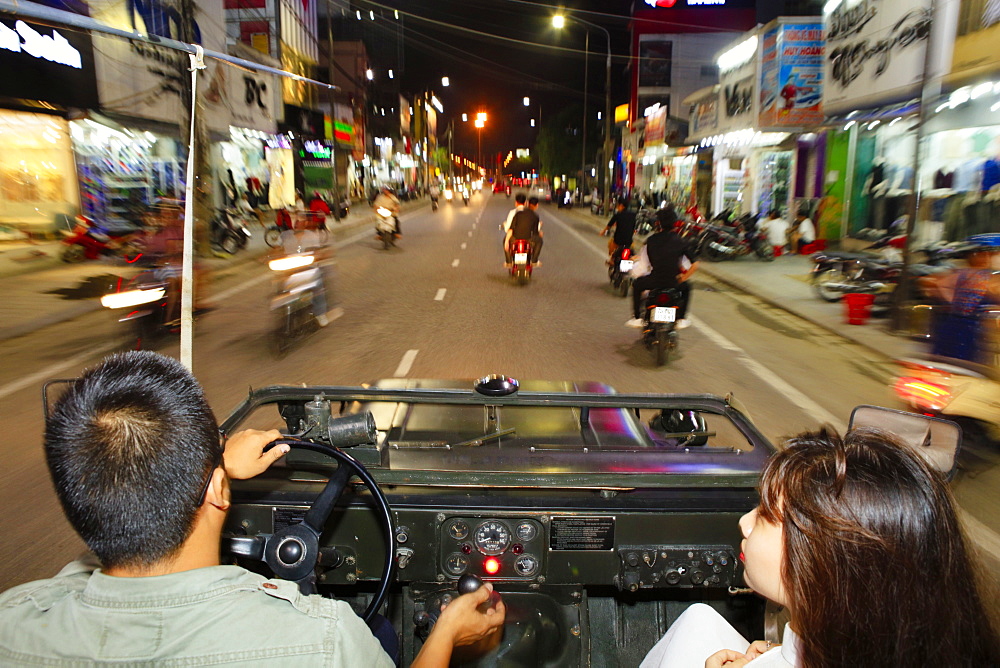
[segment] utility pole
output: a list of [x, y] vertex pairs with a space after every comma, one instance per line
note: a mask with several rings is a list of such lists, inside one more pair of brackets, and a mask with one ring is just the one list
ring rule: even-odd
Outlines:
[[[332, 139], [331, 156], [331, 161], [334, 209], [334, 217], [340, 221], [340, 204], [342, 200], [340, 196], [339, 181], [336, 156], [337, 152], [337, 145], [336, 132], [334, 129]], [[334, 60], [332, 30], [332, 0], [327, 0], [327, 34], [328, 80], [332, 87], [334, 82]], [[330, 111], [331, 122], [336, 128], [336, 119], [334, 91], [333, 87], [327, 89], [327, 94]]]

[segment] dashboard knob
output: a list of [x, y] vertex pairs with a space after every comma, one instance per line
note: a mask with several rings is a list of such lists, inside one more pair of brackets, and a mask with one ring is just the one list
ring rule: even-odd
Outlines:
[[473, 593], [479, 589], [483, 584], [482, 580], [478, 576], [471, 574], [467, 574], [459, 578], [457, 585], [457, 591], [461, 594]]
[[633, 568], [638, 567], [639, 563], [639, 558], [637, 554], [633, 552], [631, 552], [626, 555], [626, 562], [628, 566]]
[[675, 569], [667, 569], [664, 574], [664, 579], [668, 584], [673, 585], [677, 585], [681, 580], [681, 574]]
[[693, 569], [690, 573], [690, 580], [693, 585], [701, 585], [705, 580], [705, 575], [702, 571], [697, 569]]

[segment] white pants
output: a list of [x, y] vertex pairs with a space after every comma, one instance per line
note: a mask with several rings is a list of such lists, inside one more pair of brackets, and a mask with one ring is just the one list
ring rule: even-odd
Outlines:
[[641, 663], [639, 668], [703, 668], [708, 657], [722, 649], [729, 649], [745, 653], [750, 645], [721, 615], [708, 605], [701, 603], [695, 603], [688, 607], [669, 628], [663, 637], [649, 652]]

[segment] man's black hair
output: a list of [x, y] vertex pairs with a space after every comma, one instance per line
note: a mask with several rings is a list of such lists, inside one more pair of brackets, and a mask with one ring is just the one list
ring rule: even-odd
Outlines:
[[222, 448], [216, 421], [194, 376], [176, 360], [145, 350], [113, 355], [85, 373], [58, 399], [46, 422], [45, 451], [50, 472], [67, 518], [105, 567], [143, 567], [171, 556], [189, 536], [210, 475], [221, 459]]
[[528, 199], [528, 204], [533, 206], [538, 205], [539, 201], [538, 197], [534, 196], [533, 196]]
[[515, 195], [515, 202], [518, 204], [523, 204], [527, 202], [527, 197], [524, 192], [520, 192]]

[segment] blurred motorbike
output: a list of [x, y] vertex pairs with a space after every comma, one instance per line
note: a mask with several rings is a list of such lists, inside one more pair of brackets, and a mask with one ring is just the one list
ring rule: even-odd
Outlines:
[[60, 257], [66, 263], [76, 263], [101, 257], [121, 258], [130, 263], [135, 262], [143, 253], [142, 237], [145, 233], [143, 229], [130, 224], [121, 225], [101, 224], [84, 216], [77, 216], [74, 228], [70, 231], [62, 231], [64, 237], [62, 241], [63, 247]]
[[221, 208], [216, 210], [216, 214], [210, 222], [210, 243], [214, 249], [231, 254], [245, 248], [251, 236], [251, 232], [234, 210]]
[[756, 217], [748, 214], [738, 219], [733, 226], [714, 224], [705, 225], [697, 241], [698, 251], [711, 261], [728, 260], [753, 253], [762, 261], [772, 261], [774, 257], [774, 250], [767, 237], [756, 228]]
[[632, 247], [618, 247], [611, 256], [609, 270], [609, 279], [615, 291], [623, 297], [627, 297], [633, 281], [631, 274], [634, 263]]
[[101, 297], [102, 306], [118, 314], [118, 321], [130, 327], [130, 346], [137, 350], [151, 347], [157, 339], [170, 332], [179, 331], [181, 306], [179, 266], [168, 264], [146, 270], [123, 284], [120, 280], [114, 289]]
[[378, 236], [383, 245], [383, 249], [387, 250], [395, 245], [395, 225], [392, 211], [384, 207], [378, 207], [376, 210], [376, 228]]
[[320, 328], [313, 307], [313, 296], [316, 291], [324, 289], [321, 269], [317, 266], [315, 255], [309, 251], [274, 259], [269, 262], [269, 269], [275, 273], [275, 291], [270, 303], [273, 326], [270, 336], [270, 344], [272, 351], [277, 358], [283, 356], [297, 339]]

